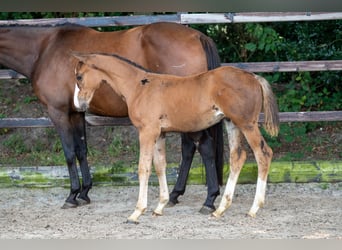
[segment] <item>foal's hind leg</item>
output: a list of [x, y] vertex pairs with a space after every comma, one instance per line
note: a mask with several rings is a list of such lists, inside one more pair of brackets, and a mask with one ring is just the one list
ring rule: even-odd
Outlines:
[[253, 204], [251, 208], [248, 213], [251, 217], [255, 217], [257, 212], [261, 206], [263, 207], [265, 200], [266, 187], [267, 183], [267, 179], [272, 158], [273, 152], [271, 148], [267, 144], [261, 134], [259, 129], [256, 124], [253, 129], [243, 131], [248, 143], [252, 149], [254, 153], [258, 166], [258, 176], [257, 183], [256, 192]]
[[153, 161], [155, 168], [156, 172], [159, 182], [159, 187], [160, 191], [159, 198], [159, 202], [157, 208], [154, 210], [153, 215], [162, 215], [164, 207], [166, 206], [169, 200], [168, 185], [167, 186], [166, 171], [166, 167], [167, 163], [166, 162], [165, 141], [165, 136], [163, 135], [157, 139], [154, 149], [154, 152]]
[[246, 159], [246, 153], [241, 146], [241, 133], [239, 129], [231, 122], [225, 121], [226, 128], [228, 133], [229, 146], [230, 150], [230, 172], [224, 193], [219, 206], [216, 210], [212, 215], [218, 217], [222, 216], [225, 211], [229, 208], [232, 202], [233, 197], [237, 181], [243, 165]]

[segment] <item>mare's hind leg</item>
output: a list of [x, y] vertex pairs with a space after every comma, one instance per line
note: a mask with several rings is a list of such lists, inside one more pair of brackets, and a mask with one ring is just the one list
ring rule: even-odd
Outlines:
[[165, 136], [161, 135], [157, 140], [154, 148], [154, 152], [153, 161], [155, 167], [157, 178], [158, 176], [160, 193], [159, 196], [159, 202], [157, 208], [154, 210], [153, 215], [162, 215], [164, 207], [166, 206], [169, 200], [168, 185], [167, 186], [166, 171], [167, 162], [166, 164], [165, 140]]
[[267, 183], [267, 179], [272, 158], [273, 154], [272, 149], [268, 146], [266, 142], [262, 136], [259, 129], [256, 124], [253, 129], [243, 131], [248, 143], [252, 149], [254, 153], [258, 167], [258, 175], [256, 191], [254, 201], [252, 206], [248, 213], [251, 217], [255, 217], [257, 212], [261, 206], [263, 207], [265, 200], [266, 187]]
[[243, 149], [241, 143], [241, 133], [239, 129], [231, 122], [225, 121], [226, 128], [228, 133], [229, 146], [230, 150], [230, 172], [224, 193], [218, 208], [216, 210], [212, 215], [216, 217], [222, 216], [224, 212], [228, 209], [232, 202], [233, 197], [237, 181], [242, 168], [244, 163], [246, 159], [246, 153]]
[[220, 190], [218, 180], [215, 163], [215, 147], [213, 141], [208, 132], [208, 129], [202, 132], [199, 142], [198, 150], [202, 157], [205, 166], [206, 174], [206, 181], [208, 189], [207, 193], [207, 197], [205, 202], [199, 212], [203, 214], [208, 214], [212, 213], [215, 209], [214, 203], [216, 198], [220, 193]]
[[181, 135], [182, 141], [182, 161], [179, 170], [179, 174], [177, 179], [176, 184], [170, 194], [170, 199], [168, 205], [169, 207], [173, 206], [178, 203], [178, 196], [185, 194], [186, 185], [191, 165], [196, 148], [195, 142], [199, 141], [198, 142], [198, 149], [200, 153], [204, 163], [206, 171], [206, 181], [208, 188], [207, 196], [206, 200], [204, 204], [200, 210], [200, 213], [204, 214], [208, 214], [215, 210], [214, 204], [216, 197], [220, 194], [218, 172], [221, 167], [217, 167], [217, 164], [222, 164], [222, 161], [216, 162], [215, 155], [216, 151], [219, 146], [214, 145], [214, 141], [207, 130], [198, 132], [192, 133], [185, 133]]
[[74, 130], [72, 124], [71, 124], [69, 115], [65, 111], [58, 110], [52, 107], [48, 107], [49, 115], [60, 137], [68, 169], [69, 173], [70, 183], [71, 187], [70, 188], [70, 193], [65, 202], [62, 208], [71, 208], [79, 206], [76, 198], [79, 193], [81, 189], [80, 182], [78, 174], [76, 162], [75, 147], [74, 138], [73, 134]]
[[168, 206], [171, 207], [175, 205], [179, 202], [178, 199], [179, 196], [184, 194], [185, 193], [186, 185], [187, 180], [193, 158], [196, 148], [196, 146], [190, 136], [189, 133], [182, 133], [181, 136], [182, 147], [181, 149], [182, 157], [177, 180], [175, 185], [170, 195], [169, 199]]
[[82, 176], [82, 188], [80, 193], [78, 197], [78, 203], [81, 205], [90, 203], [90, 198], [88, 197], [88, 193], [92, 186], [92, 180], [87, 159], [87, 148], [85, 120], [85, 113], [74, 113], [71, 118], [74, 130], [73, 134], [74, 138], [75, 146], [75, 150], [76, 156], [79, 162]]

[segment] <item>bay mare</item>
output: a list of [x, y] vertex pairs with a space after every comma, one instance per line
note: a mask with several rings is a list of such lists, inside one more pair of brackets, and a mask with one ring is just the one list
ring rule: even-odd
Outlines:
[[169, 198], [166, 176], [165, 143], [165, 132], [193, 132], [205, 129], [219, 122], [223, 119], [228, 119], [232, 122], [227, 123], [230, 151], [230, 172], [224, 193], [219, 206], [213, 215], [219, 218], [231, 204], [238, 177], [246, 158], [246, 153], [241, 146], [240, 135], [244, 135], [255, 156], [258, 167], [258, 177], [255, 198], [252, 206], [248, 213], [252, 217], [256, 216], [258, 209], [264, 205], [267, 178], [273, 153], [261, 134], [258, 125], [259, 114], [263, 110], [265, 115], [264, 128], [272, 136], [277, 136], [279, 129], [278, 107], [269, 83], [263, 78], [252, 73], [233, 67], [221, 67], [199, 74], [183, 77], [171, 75], [151, 73], [132, 62], [119, 56], [100, 53], [94, 53], [84, 54], [75, 52], [74, 55], [79, 61], [75, 71], [77, 82], [74, 99], [75, 106], [84, 111], [88, 109], [95, 91], [101, 86], [108, 85], [127, 103], [129, 116], [132, 122], [139, 132], [140, 151], [138, 171], [139, 175], [139, 196], [135, 210], [128, 218], [128, 222], [137, 223], [139, 217], [147, 209], [147, 198], [148, 182], [153, 162], [158, 177], [160, 190], [159, 203], [154, 211], [155, 215], [162, 215], [163, 209], [167, 203]]
[[[84, 113], [77, 112], [73, 104], [73, 96], [75, 87], [74, 70], [76, 59], [70, 55], [70, 51], [74, 50], [86, 52], [95, 51], [117, 53], [137, 62], [152, 71], [178, 75], [189, 75], [202, 72], [221, 66], [216, 48], [211, 39], [196, 30], [175, 23], [156, 23], [135, 27], [125, 31], [101, 32], [85, 27], [73, 25], [66, 25], [55, 27], [9, 26], [0, 26], [0, 65], [10, 68], [24, 75], [30, 79], [35, 93], [41, 102], [47, 106], [48, 113], [60, 137], [69, 173], [71, 186], [70, 193], [65, 202], [64, 208], [74, 207], [80, 203], [90, 203], [88, 192], [92, 185], [87, 158], [87, 149]], [[208, 195], [203, 207], [204, 211], [213, 209], [213, 203], [219, 192], [219, 185], [222, 181], [223, 155], [223, 142], [222, 127], [218, 125], [201, 132], [182, 134], [182, 159], [178, 180], [170, 197], [173, 204], [177, 203], [177, 197], [184, 193], [187, 176], [196, 147], [195, 140], [199, 142], [198, 149], [204, 161], [207, 175]], [[108, 85], [103, 85], [97, 90], [89, 107], [89, 112], [99, 115], [118, 117], [124, 117], [128, 115], [127, 107], [120, 97]], [[82, 185], [78, 175], [76, 159], [78, 159], [82, 176]]]

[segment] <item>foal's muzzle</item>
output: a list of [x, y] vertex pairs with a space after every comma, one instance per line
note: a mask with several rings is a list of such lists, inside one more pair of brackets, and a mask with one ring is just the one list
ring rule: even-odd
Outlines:
[[77, 111], [81, 112], [85, 112], [88, 108], [89, 106], [88, 101], [84, 99], [79, 97], [79, 94], [80, 90], [77, 85], [76, 83], [75, 85], [74, 97], [73, 99], [74, 105]]
[[80, 111], [84, 112], [87, 111], [87, 110], [89, 106], [87, 102], [79, 100], [80, 104]]

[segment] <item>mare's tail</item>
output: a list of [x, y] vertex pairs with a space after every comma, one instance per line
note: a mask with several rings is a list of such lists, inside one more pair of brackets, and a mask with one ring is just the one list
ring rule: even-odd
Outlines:
[[[223, 185], [223, 167], [224, 163], [223, 158], [223, 149], [224, 145], [223, 138], [223, 130], [222, 121], [209, 128], [208, 129], [210, 135], [213, 139], [215, 148], [214, 147], [215, 153], [215, 163], [218, 181], [219, 185]], [[203, 48], [206, 54], [208, 70], [212, 70], [221, 66], [220, 58], [215, 44], [212, 39], [204, 35], [201, 35], [200, 38]]]
[[263, 125], [267, 133], [268, 133], [272, 136], [277, 136], [279, 132], [279, 119], [278, 106], [276, 100], [276, 99], [268, 82], [265, 78], [261, 77], [262, 76], [255, 75], [255, 77], [258, 81], [262, 87], [263, 99], [264, 124]]

